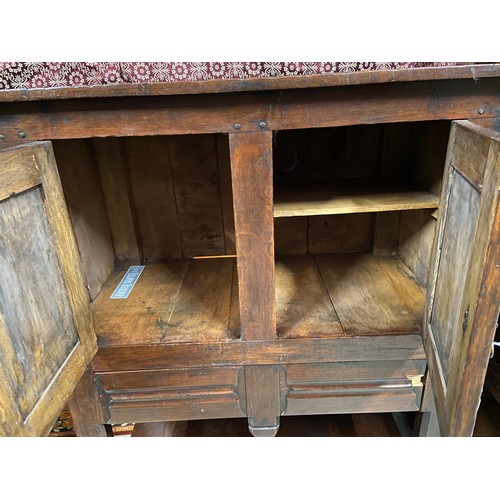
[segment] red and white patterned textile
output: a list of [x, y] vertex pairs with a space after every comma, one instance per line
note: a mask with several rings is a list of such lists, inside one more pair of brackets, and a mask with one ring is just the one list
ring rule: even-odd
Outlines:
[[82, 86], [107, 85], [130, 83], [149, 83], [210, 80], [259, 78], [310, 75], [321, 75], [379, 70], [396, 70], [414, 68], [452, 66], [460, 64], [455, 62], [0, 62], [0, 90], [13, 89], [35, 89]]

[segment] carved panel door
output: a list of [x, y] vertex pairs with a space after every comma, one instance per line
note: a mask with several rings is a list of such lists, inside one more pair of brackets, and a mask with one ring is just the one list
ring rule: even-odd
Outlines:
[[0, 151], [0, 436], [41, 436], [47, 434], [96, 351], [97, 345], [90, 314], [88, 292], [85, 288], [79, 255], [62, 190], [50, 142], [40, 142]]
[[441, 436], [468, 436], [472, 435], [500, 308], [500, 210], [499, 199], [500, 177], [500, 134], [465, 121], [457, 121], [452, 124], [446, 162], [439, 222], [434, 247], [424, 327], [424, 342], [429, 363], [429, 375], [432, 385]]

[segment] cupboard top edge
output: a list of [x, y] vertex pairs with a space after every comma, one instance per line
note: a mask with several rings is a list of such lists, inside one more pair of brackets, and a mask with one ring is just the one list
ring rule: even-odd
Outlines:
[[232, 79], [197, 81], [187, 81], [156, 83], [126, 83], [120, 84], [30, 89], [14, 89], [0, 90], [0, 102], [14, 102], [90, 98], [140, 96], [183, 95], [275, 90], [298, 89], [388, 83], [419, 81], [469, 79], [476, 81], [485, 78], [500, 77], [500, 63], [482, 63], [440, 67], [430, 67], [343, 73], [335, 73], [328, 75], [307, 75], [279, 77], [264, 77], [245, 79]]

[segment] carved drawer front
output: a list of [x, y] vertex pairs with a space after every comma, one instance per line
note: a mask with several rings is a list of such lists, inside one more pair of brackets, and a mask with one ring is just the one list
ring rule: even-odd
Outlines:
[[284, 415], [324, 414], [329, 413], [360, 413], [410, 411], [417, 411], [420, 407], [422, 392], [422, 377], [425, 373], [426, 365], [425, 360], [393, 360], [391, 361], [363, 362], [348, 362], [288, 365], [286, 369], [286, 382], [283, 398]]
[[103, 404], [105, 418], [107, 423], [169, 421], [241, 417], [245, 416], [239, 400], [244, 401], [244, 385], [241, 381], [243, 373], [237, 367], [138, 371], [98, 373], [96, 379]]

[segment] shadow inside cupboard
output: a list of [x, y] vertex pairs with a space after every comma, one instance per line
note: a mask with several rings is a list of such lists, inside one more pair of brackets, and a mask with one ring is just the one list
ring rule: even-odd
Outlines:
[[[421, 333], [427, 278], [449, 132], [449, 122], [418, 122], [273, 132], [275, 268], [277, 335], [282, 338], [332, 337]], [[91, 300], [94, 323], [100, 346], [239, 340], [240, 330], [235, 236], [228, 137], [222, 133], [201, 135], [110, 138], [52, 141], [81, 256]], [[146, 266], [127, 300], [109, 299], [130, 265]]]
[[446, 122], [414, 123], [365, 125], [324, 129], [280, 131], [274, 134], [274, 196], [277, 316], [278, 335], [283, 338], [335, 337], [380, 335], [421, 334], [431, 250], [436, 222], [450, 125]]
[[[62, 183], [78, 244], [90, 297], [94, 325], [100, 346], [164, 344], [171, 342], [204, 342], [234, 340], [239, 338], [239, 311], [230, 170], [227, 137], [213, 134], [165, 137], [136, 137], [54, 141], [54, 149]], [[126, 299], [110, 299], [111, 295], [131, 265], [145, 265], [132, 291]]]

